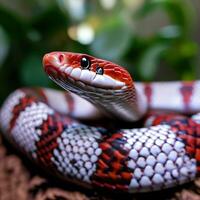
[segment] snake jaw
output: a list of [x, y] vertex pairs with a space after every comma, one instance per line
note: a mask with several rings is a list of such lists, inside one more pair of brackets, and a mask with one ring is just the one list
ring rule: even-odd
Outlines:
[[[104, 69], [102, 64], [103, 60], [97, 59], [94, 58], [90, 56], [86, 56], [79, 54], [66, 53], [58, 52], [51, 52], [53, 53], [46, 54], [43, 59], [43, 62], [44, 68], [46, 72], [51, 78], [55, 80], [61, 77], [66, 80], [73, 82], [73, 84], [76, 84], [76, 82], [81, 82], [92, 87], [102, 88], [103, 89], [120, 89], [124, 87], [126, 87], [126, 83], [120, 80], [118, 80], [103, 72], [108, 72], [111, 70], [109, 69]], [[80, 62], [82, 58], [86, 58], [90, 59], [91, 65], [90, 67], [84, 68], [79, 64], [82, 62]], [[99, 64], [98, 60], [100, 60]]]
[[100, 75], [92, 71], [85, 69], [84, 70], [79, 68], [66, 67], [63, 71], [61, 68], [59, 69], [67, 74], [68, 78], [72, 78], [73, 80], [83, 82], [81, 83], [87, 84], [91, 86], [98, 87], [105, 89], [119, 89], [126, 85], [125, 84], [125, 83], [115, 80], [106, 75]]

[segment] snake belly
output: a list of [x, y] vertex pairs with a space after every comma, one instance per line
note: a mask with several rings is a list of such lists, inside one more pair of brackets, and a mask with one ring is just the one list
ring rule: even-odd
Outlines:
[[[200, 107], [199, 99], [200, 95], [200, 82], [155, 83], [148, 84], [134, 83], [127, 72], [119, 66], [107, 61], [97, 59], [88, 55], [58, 52], [54, 52], [46, 55], [43, 61], [46, 73], [58, 84], [71, 92], [60, 92], [55, 90], [40, 88], [21, 88], [12, 93], [5, 101], [0, 112], [0, 123], [4, 136], [20, 150], [39, 165], [63, 179], [87, 186], [125, 192], [143, 192], [157, 190], [171, 187], [191, 181], [198, 175], [200, 159]], [[91, 119], [105, 117], [133, 122], [141, 118], [150, 109], [162, 109], [182, 112], [190, 114], [190, 117], [177, 114], [150, 113], [145, 116], [145, 127], [125, 129], [108, 129], [94, 125], [94, 126], [83, 124], [81, 119]], [[82, 58], [90, 58], [89, 67], [87, 62]], [[173, 99], [170, 104], [169, 93]], [[62, 63], [59, 67], [56, 62]], [[97, 76], [92, 76], [94, 71]], [[68, 70], [69, 66], [73, 68]]]

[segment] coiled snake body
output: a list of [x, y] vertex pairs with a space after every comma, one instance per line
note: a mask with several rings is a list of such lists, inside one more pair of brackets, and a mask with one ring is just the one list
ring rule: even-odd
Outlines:
[[[54, 90], [38, 88], [34, 89], [26, 88], [18, 89], [9, 96], [1, 108], [0, 117], [0, 125], [6, 138], [13, 143], [30, 158], [49, 171], [66, 180], [95, 187], [103, 188], [120, 191], [137, 192], [156, 190], [175, 186], [193, 180], [200, 170], [200, 113], [200, 81], [191, 82], [145, 83], [134, 83], [128, 72], [122, 67], [111, 62], [95, 58], [89, 55], [65, 52], [52, 52], [44, 56], [43, 61], [44, 69], [48, 76], [59, 85], [70, 92], [61, 92]], [[122, 120], [131, 124], [137, 120], [144, 121], [145, 127], [139, 128], [119, 129], [114, 127], [119, 127]], [[110, 128], [106, 128], [95, 123], [102, 120], [120, 124]], [[173, 111], [186, 114], [188, 116], [170, 113], [165, 111]], [[146, 112], [152, 110], [166, 110], [163, 112]], [[91, 121], [89, 125], [80, 121]]]

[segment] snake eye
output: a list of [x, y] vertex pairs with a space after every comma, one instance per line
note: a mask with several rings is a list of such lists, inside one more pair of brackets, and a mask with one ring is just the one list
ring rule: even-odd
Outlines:
[[81, 67], [84, 69], [90, 69], [91, 63], [89, 59], [85, 57], [82, 57], [81, 60]]
[[96, 70], [96, 74], [103, 75], [104, 73], [104, 69], [101, 67], [97, 67]]

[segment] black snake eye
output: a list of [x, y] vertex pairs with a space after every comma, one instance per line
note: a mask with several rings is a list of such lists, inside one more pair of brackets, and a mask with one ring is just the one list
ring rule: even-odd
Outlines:
[[101, 67], [97, 67], [96, 70], [96, 74], [103, 75], [104, 73], [104, 69]]
[[85, 57], [82, 57], [81, 60], [81, 67], [84, 69], [90, 69], [91, 63], [89, 59]]

